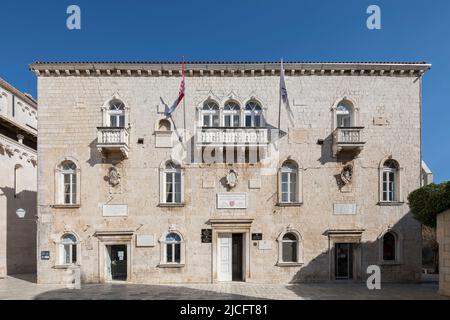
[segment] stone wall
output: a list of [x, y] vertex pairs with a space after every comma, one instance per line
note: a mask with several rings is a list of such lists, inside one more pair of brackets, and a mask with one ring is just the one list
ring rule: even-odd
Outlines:
[[[35, 151], [17, 142], [0, 135], [0, 254], [0, 277], [4, 277], [6, 274], [35, 273], [36, 271], [37, 207], [36, 209], [37, 197], [36, 193], [37, 187], [37, 170], [35, 161], [36, 153]], [[25, 217], [19, 217], [15, 212], [19, 209], [25, 210]], [[35, 156], [32, 162], [30, 156]], [[16, 183], [14, 180], [16, 174]]]
[[448, 210], [438, 215], [437, 220], [437, 240], [439, 244], [439, 293], [443, 295], [450, 296], [450, 210]]
[[[408, 193], [421, 186], [421, 144], [420, 101], [421, 79], [407, 76], [286, 76], [286, 82], [296, 123], [295, 129], [287, 130], [288, 120], [283, 108], [281, 129], [289, 133], [279, 140], [279, 151], [271, 170], [261, 170], [261, 165], [211, 165], [185, 164], [185, 207], [169, 208], [159, 206], [159, 166], [171, 157], [173, 149], [155, 148], [155, 128], [162, 117], [163, 101], [169, 105], [176, 97], [180, 80], [177, 76], [144, 77], [126, 76], [41, 76], [38, 81], [39, 95], [38, 200], [40, 224], [39, 251], [50, 251], [50, 259], [38, 262], [38, 278], [40, 283], [60, 282], [66, 270], [55, 269], [58, 237], [66, 231], [77, 233], [81, 242], [81, 267], [84, 282], [100, 281], [99, 268], [100, 246], [95, 234], [97, 230], [130, 230], [134, 232], [131, 251], [131, 281], [156, 283], [181, 282], [212, 282], [212, 244], [201, 244], [200, 234], [211, 218], [252, 218], [251, 232], [262, 233], [264, 238], [273, 242], [272, 250], [259, 250], [253, 240], [248, 247], [250, 258], [250, 276], [247, 281], [261, 282], [330, 281], [330, 245], [327, 229], [362, 229], [361, 270], [363, 279], [368, 265], [380, 263], [380, 236], [390, 228], [402, 235], [402, 263], [382, 266], [384, 281], [419, 281], [421, 269], [421, 225], [410, 215], [408, 207], [404, 202]], [[210, 96], [221, 103], [230, 98], [242, 103], [253, 97], [261, 102], [268, 124], [277, 127], [279, 94], [279, 77], [275, 75], [241, 76], [204, 76], [186, 77], [186, 98], [174, 115], [174, 122], [180, 130], [184, 127], [184, 104], [187, 129], [191, 132], [195, 129], [197, 117], [196, 107]], [[104, 160], [96, 147], [97, 127], [102, 125], [101, 107], [117, 93], [130, 109], [130, 156], [117, 165], [121, 175], [121, 193], [112, 193], [105, 177], [112, 164], [110, 160]], [[365, 127], [363, 134], [366, 143], [364, 149], [354, 160], [353, 190], [341, 193], [336, 178], [344, 164], [331, 156], [332, 108], [343, 98], [351, 100], [358, 109], [358, 124]], [[135, 246], [135, 235], [150, 234], [159, 239], [173, 224], [186, 240], [186, 265], [182, 268], [160, 268], [160, 246], [157, 240], [155, 247], [139, 248]], [[55, 208], [55, 168], [66, 156], [75, 159], [80, 169], [81, 181], [81, 206], [77, 208]], [[303, 175], [303, 205], [294, 207], [277, 206], [277, 166], [290, 156], [297, 161]], [[389, 156], [401, 165], [401, 201], [395, 205], [379, 206], [379, 166]], [[278, 247], [276, 239], [288, 226], [299, 231], [303, 241], [303, 266], [277, 267]], [[221, 181], [231, 167], [239, 173], [239, 183], [233, 191], [248, 193], [249, 203], [247, 210], [216, 210], [216, 193], [227, 191]], [[102, 216], [101, 207], [105, 203], [128, 204], [128, 217], [106, 218]], [[356, 203], [357, 210], [355, 215], [337, 215], [332, 212], [334, 203]], [[261, 188], [249, 188], [250, 178], [261, 181]], [[137, 144], [139, 138], [145, 139], [143, 144]], [[324, 140], [323, 145], [318, 144], [319, 138]]]

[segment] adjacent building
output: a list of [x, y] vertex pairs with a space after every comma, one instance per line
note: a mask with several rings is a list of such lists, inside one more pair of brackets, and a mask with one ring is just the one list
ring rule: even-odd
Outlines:
[[0, 277], [4, 277], [8, 274], [36, 273], [37, 208], [37, 165], [37, 103], [30, 95], [22, 93], [0, 78]]
[[164, 114], [177, 98], [182, 72], [182, 64], [153, 62], [95, 63], [53, 63], [37, 62], [29, 67], [38, 77], [39, 110], [38, 183], [38, 283], [65, 282], [68, 269], [79, 268], [84, 282], [130, 281], [144, 283], [245, 281], [267, 283], [280, 282], [365, 280], [368, 265], [380, 265], [383, 281], [419, 281], [421, 274], [421, 226], [409, 212], [406, 196], [422, 185], [421, 132], [422, 77], [431, 65], [424, 63], [285, 63], [288, 109], [280, 97], [280, 63], [259, 62], [195, 62], [186, 64], [185, 98], [169, 119]]

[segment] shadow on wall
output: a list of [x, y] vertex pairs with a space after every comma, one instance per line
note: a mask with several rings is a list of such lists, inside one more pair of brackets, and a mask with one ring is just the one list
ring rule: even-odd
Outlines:
[[[337, 233], [333, 230], [326, 231], [323, 235], [329, 238], [329, 249], [314, 258], [302, 267], [291, 279], [290, 283], [307, 282], [315, 282], [332, 281], [343, 282], [350, 280], [357, 282], [366, 281], [370, 274], [367, 274], [367, 267], [371, 265], [376, 265], [380, 267], [381, 271], [381, 282], [410, 282], [412, 283], [421, 281], [421, 261], [422, 257], [421, 224], [413, 217], [411, 213], [408, 213], [394, 225], [386, 226], [385, 230], [381, 231], [376, 240], [369, 242], [360, 242], [357, 236], [352, 235], [338, 231]], [[390, 230], [395, 236], [394, 260], [382, 262], [383, 253], [383, 235]], [[341, 243], [352, 243], [351, 247], [350, 264], [344, 255], [347, 253], [346, 245], [342, 246], [340, 251], [341, 259], [337, 259], [336, 247]], [[336, 279], [338, 271], [341, 279]], [[347, 262], [350, 266], [347, 270]]]
[[[25, 190], [15, 195], [13, 188], [3, 187], [0, 189], [3, 195], [6, 199], [7, 216], [6, 220], [7, 230], [6, 244], [7, 274], [9, 275], [31, 273], [36, 273], [37, 269], [37, 245], [36, 241], [37, 237], [37, 218], [36, 216], [37, 192]], [[19, 218], [16, 212], [19, 209], [24, 209], [26, 213], [23, 218]]]

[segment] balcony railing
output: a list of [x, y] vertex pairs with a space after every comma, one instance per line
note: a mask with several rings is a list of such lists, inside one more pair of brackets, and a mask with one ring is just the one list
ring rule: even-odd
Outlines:
[[267, 128], [258, 128], [236, 127], [202, 127], [198, 129], [197, 136], [197, 144], [202, 145], [225, 146], [229, 145], [242, 146], [251, 146], [266, 145], [269, 143], [268, 130]]
[[335, 157], [339, 153], [343, 151], [354, 151], [358, 152], [363, 149], [365, 143], [362, 138], [362, 132], [365, 127], [343, 127], [339, 128], [336, 128], [333, 134], [333, 156]]
[[126, 128], [108, 127], [97, 127], [97, 147], [99, 151], [107, 153], [114, 152], [118, 151], [122, 153], [124, 157], [128, 158], [129, 146], [129, 133]]

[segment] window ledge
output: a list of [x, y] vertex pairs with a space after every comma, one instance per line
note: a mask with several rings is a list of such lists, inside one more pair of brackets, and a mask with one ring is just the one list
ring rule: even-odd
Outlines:
[[79, 208], [82, 206], [79, 204], [54, 204], [56, 205], [52, 205], [52, 208], [71, 209], [74, 209]]
[[283, 207], [293, 207], [302, 206], [303, 204], [302, 202], [298, 202], [280, 203], [280, 202], [276, 204], [276, 206]]
[[63, 269], [76, 268], [80, 268], [80, 265], [56, 265], [52, 267], [55, 269]]
[[184, 207], [185, 205], [185, 203], [159, 203], [158, 207]]
[[184, 264], [178, 263], [172, 263], [174, 264], [168, 263], [162, 263], [158, 265], [158, 267], [163, 268], [182, 268], [186, 265], [183, 263]]
[[276, 265], [276, 266], [281, 267], [296, 267], [301, 266], [304, 264], [301, 262], [278, 262]]
[[405, 204], [404, 202], [385, 202], [382, 201], [378, 202], [378, 205], [381, 206], [401, 206]]

